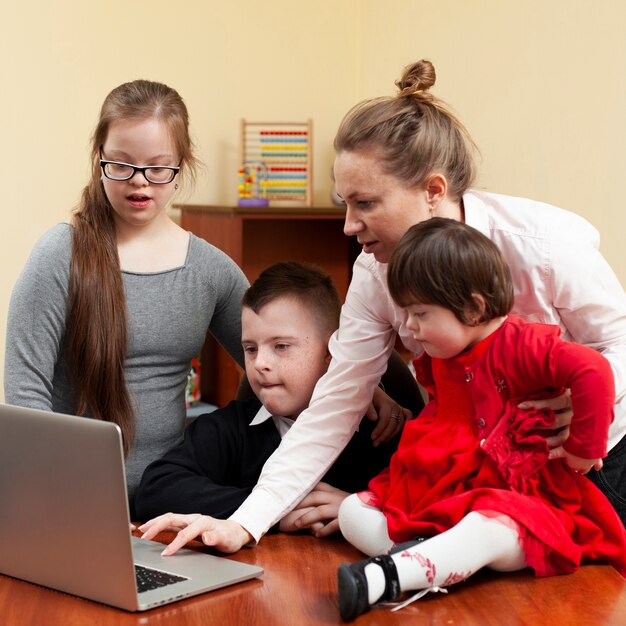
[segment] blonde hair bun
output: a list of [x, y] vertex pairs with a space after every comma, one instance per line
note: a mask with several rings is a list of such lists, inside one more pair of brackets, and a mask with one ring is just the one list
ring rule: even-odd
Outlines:
[[403, 97], [426, 91], [434, 85], [436, 80], [436, 75], [434, 66], [430, 61], [423, 59], [415, 63], [406, 66], [400, 79], [395, 82], [400, 91], [399, 96]]

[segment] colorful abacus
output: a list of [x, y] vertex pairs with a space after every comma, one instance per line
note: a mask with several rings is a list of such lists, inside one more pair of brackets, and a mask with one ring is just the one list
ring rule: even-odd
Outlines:
[[[308, 206], [312, 206], [312, 120], [303, 123], [277, 122], [252, 122], [241, 120], [241, 160], [243, 170], [250, 163], [262, 163], [265, 167], [265, 176], [257, 179], [260, 188], [253, 197], [264, 198], [268, 200], [301, 202]], [[246, 199], [241, 193], [248, 193], [250, 189], [243, 186], [240, 172], [240, 200]], [[242, 204], [252, 204], [250, 199]]]

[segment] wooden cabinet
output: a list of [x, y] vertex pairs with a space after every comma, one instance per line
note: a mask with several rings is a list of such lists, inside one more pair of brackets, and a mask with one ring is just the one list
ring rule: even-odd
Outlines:
[[[260, 208], [222, 206], [180, 205], [182, 227], [203, 238], [229, 255], [242, 269], [251, 283], [267, 266], [280, 261], [299, 261], [312, 263], [320, 267], [332, 277], [343, 300], [351, 277], [352, 265], [361, 248], [353, 238], [346, 237], [343, 232], [345, 210], [338, 208]], [[210, 337], [203, 348], [201, 386], [203, 400], [222, 407], [234, 397], [242, 372], [214, 340]]]

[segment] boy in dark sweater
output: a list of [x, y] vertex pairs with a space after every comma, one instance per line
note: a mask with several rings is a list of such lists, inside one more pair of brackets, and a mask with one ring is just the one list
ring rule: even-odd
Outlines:
[[[326, 370], [331, 359], [327, 341], [338, 326], [341, 303], [331, 279], [316, 268], [298, 263], [279, 263], [265, 270], [248, 290], [243, 298], [242, 321], [242, 340], [247, 378], [258, 399], [243, 401], [235, 400], [225, 407], [199, 417], [186, 430], [184, 441], [146, 469], [135, 497], [135, 507], [139, 519], [146, 520], [169, 512], [202, 514], [225, 519], [241, 505], [257, 482], [265, 462], [275, 450], [293, 422], [308, 405], [316, 382]], [[280, 530], [291, 531], [307, 528], [317, 536], [326, 536], [338, 530], [337, 513], [342, 500], [351, 493], [365, 489], [370, 479], [387, 466], [398, 441], [398, 436], [386, 443], [374, 446], [371, 435], [375, 423], [365, 417], [347, 446], [315, 489], [290, 513], [280, 522]], [[399, 419], [410, 417], [410, 412], [405, 409]]]

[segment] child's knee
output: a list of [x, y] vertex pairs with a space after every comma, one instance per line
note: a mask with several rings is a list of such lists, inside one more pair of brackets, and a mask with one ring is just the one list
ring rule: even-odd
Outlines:
[[525, 560], [525, 554], [521, 545], [519, 524], [507, 515], [492, 511], [472, 511], [465, 519], [472, 517], [474, 523], [481, 526], [481, 531], [487, 536], [492, 543], [496, 543], [501, 548], [501, 556], [494, 558], [489, 564], [489, 568], [497, 571], [506, 572], [517, 571], [526, 567]]
[[365, 503], [359, 494], [352, 494], [345, 499], [340, 506], [338, 516], [340, 530], [345, 539], [367, 555], [372, 556], [379, 554], [384, 554], [392, 547], [393, 543], [388, 535], [386, 517], [378, 507]]
[[358, 494], [351, 494], [343, 500], [339, 508], [338, 514], [338, 518], [340, 529], [343, 533], [344, 526], [348, 527], [352, 525], [356, 515], [358, 517], [358, 511], [362, 508], [363, 503], [359, 498]]

